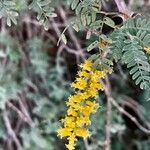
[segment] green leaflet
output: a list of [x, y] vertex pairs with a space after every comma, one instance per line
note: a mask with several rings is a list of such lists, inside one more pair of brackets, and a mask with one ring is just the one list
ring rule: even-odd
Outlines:
[[146, 89], [150, 87], [150, 63], [149, 65], [148, 60], [145, 54], [142, 50], [142, 47], [137, 44], [139, 43], [134, 43], [134, 41], [130, 41], [132, 42], [125, 46], [126, 48], [124, 50], [122, 59], [125, 64], [127, 64], [127, 66], [130, 70], [130, 74], [132, 75], [132, 79], [135, 80], [136, 85], [138, 85], [139, 84], [141, 89]]
[[112, 43], [110, 44], [110, 48], [112, 51], [112, 56], [113, 58], [116, 62], [121, 59], [122, 55], [122, 49], [125, 45], [124, 40], [126, 39], [124, 35], [125, 34], [117, 30], [113, 32], [111, 36], [112, 40]]
[[[101, 1], [93, 0], [81, 0], [83, 1], [77, 0], [70, 0], [69, 3], [72, 10], [75, 10], [76, 16], [77, 14], [75, 21], [74, 19], [73, 24], [75, 24], [75, 29], [78, 30], [76, 31], [81, 30], [87, 26], [90, 26], [90, 28], [94, 28], [95, 29], [94, 25], [92, 25], [96, 20], [96, 14], [100, 12], [98, 11], [101, 10]], [[101, 23], [100, 25], [99, 23], [97, 28], [100, 28], [101, 27]], [[106, 23], [108, 22], [106, 19]]]
[[48, 29], [49, 23], [49, 17], [56, 17], [56, 14], [54, 12], [54, 8], [53, 8], [50, 0], [31, 0], [29, 5], [28, 2], [24, 0], [20, 1], [21, 0], [10, 1], [12, 0], [4, 0], [0, 1], [0, 18], [4, 17], [5, 19], [6, 17], [6, 22], [8, 26], [11, 26], [13, 22], [16, 26], [18, 17], [20, 15], [22, 11], [30, 9], [33, 11], [37, 12], [37, 18], [39, 22], [43, 25], [45, 29]]
[[112, 56], [115, 61], [121, 60], [128, 66], [126, 67], [130, 69], [130, 74], [132, 75], [132, 79], [135, 80], [135, 84], [137, 85], [139, 84], [141, 89], [146, 89], [150, 88], [150, 64], [149, 64], [147, 55], [144, 50], [144, 47], [150, 47], [150, 19], [136, 18], [126, 21], [124, 24], [121, 28], [114, 31], [111, 36], [113, 42], [110, 45], [110, 47], [112, 51]]

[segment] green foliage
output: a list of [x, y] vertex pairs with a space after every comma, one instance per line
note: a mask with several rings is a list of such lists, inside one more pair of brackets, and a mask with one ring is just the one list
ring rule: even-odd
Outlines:
[[123, 62], [125, 62], [127, 64], [127, 68], [130, 68], [130, 74], [132, 75], [132, 79], [135, 80], [136, 85], [140, 84], [140, 88], [143, 89], [145, 89], [150, 88], [150, 64], [148, 62], [147, 58], [145, 54], [142, 50], [142, 48], [138, 43], [137, 41], [132, 41], [129, 43], [125, 46], [124, 45], [123, 51], [124, 53], [122, 58]]
[[12, 23], [17, 24], [17, 18], [20, 14], [23, 11], [28, 9], [32, 9], [33, 11], [37, 12], [37, 18], [41, 24], [43, 24], [45, 29], [47, 30], [49, 25], [49, 17], [56, 17], [56, 14], [54, 13], [54, 9], [55, 8], [51, 7], [51, 1], [49, 0], [32, 0], [31, 4], [29, 0], [28, 1], [22, 0], [24, 1], [16, 0], [1, 0], [0, 3], [0, 18], [5, 17], [6, 17], [7, 21], [7, 25], [10, 26], [11, 26]]
[[38, 13], [37, 18], [40, 22], [42, 24], [43, 24], [45, 29], [47, 30], [49, 25], [49, 17], [54, 17], [58, 16], [54, 13], [54, 9], [55, 8], [51, 7], [51, 1], [49, 0], [43, 0], [45, 1], [41, 0], [33, 0], [31, 4], [29, 5], [29, 9], [33, 9], [34, 10]]
[[97, 47], [98, 47], [98, 41], [97, 40], [95, 41], [88, 46], [87, 50], [88, 52], [92, 50]]
[[[69, 24], [63, 31], [58, 43], [59, 43], [61, 38], [65, 44], [67, 43], [67, 39], [64, 33], [69, 26], [71, 25], [77, 32], [82, 30], [86, 30], [89, 31], [90, 36], [92, 32], [94, 32], [100, 35], [101, 33], [102, 35], [102, 30], [104, 26], [105, 25], [106, 25], [112, 28], [115, 28], [115, 24], [113, 20], [109, 17], [105, 15], [101, 12], [102, 5], [102, 1], [100, 0], [81, 0], [83, 1], [77, 0], [67, 0], [68, 4], [71, 8], [71, 9], [75, 11], [76, 16], [71, 19]], [[88, 48], [88, 51], [90, 51], [92, 47], [90, 44], [91, 48]], [[96, 43], [95, 46], [96, 48]]]
[[[7, 34], [1, 31], [0, 36], [0, 112], [7, 110], [11, 124], [21, 142], [24, 150], [55, 150], [63, 149], [62, 144], [57, 137], [56, 132], [59, 125], [59, 121], [66, 111], [65, 105], [65, 101], [72, 91], [70, 88], [70, 81], [68, 78], [68, 70], [65, 59], [59, 56], [53, 58], [47, 54], [46, 50], [52, 46], [39, 37], [33, 37], [24, 42], [22, 46], [14, 37]], [[131, 95], [135, 95], [140, 98], [145, 109], [147, 119], [142, 121], [143, 124], [149, 117], [150, 111], [149, 113], [150, 87], [150, 55], [143, 49], [149, 47], [150, 47], [150, 22], [149, 18], [132, 18], [119, 27], [116, 27], [115, 24], [109, 16], [101, 12], [101, 7], [103, 0], [58, 0], [54, 1], [46, 0], [0, 0], [0, 18], [10, 26], [12, 23], [17, 24], [18, 17], [30, 8], [36, 14], [37, 20], [44, 25], [45, 29], [48, 29], [49, 25], [49, 17], [55, 17], [54, 9], [54, 5], [58, 5], [63, 4], [64, 7], [68, 9], [68, 2], [73, 12], [75, 11], [76, 16], [71, 18], [71, 24], [67, 25], [62, 33], [61, 38], [66, 45], [67, 39], [63, 33], [72, 25], [76, 31], [82, 31], [90, 33], [88, 46], [87, 50], [91, 53], [95, 53], [89, 58], [94, 61], [94, 68], [100, 70], [114, 68], [114, 73], [110, 79], [112, 86], [112, 94], [117, 102], [119, 96], [124, 94]], [[93, 150], [102, 149], [105, 145], [105, 138], [106, 114], [107, 108], [105, 107], [106, 103], [106, 98], [102, 92], [100, 100], [101, 107], [96, 115], [92, 119], [92, 124], [90, 128], [91, 134], [89, 147]], [[123, 148], [123, 134], [127, 132], [128, 128], [121, 114], [113, 107], [112, 112], [112, 126], [111, 130], [112, 150], [119, 150]], [[18, 109], [22, 111], [20, 105], [20, 94], [23, 94], [29, 113], [32, 119], [32, 125], [30, 126], [19, 117], [17, 113], [14, 113], [14, 110], [8, 106], [8, 102], [12, 102]], [[0, 149], [4, 149], [4, 144], [8, 138], [11, 139], [7, 133], [7, 129], [5, 125], [2, 113], [0, 114]], [[149, 138], [140, 141], [136, 135], [133, 142], [136, 145], [138, 150], [149, 150], [150, 141]], [[129, 78], [127, 71], [132, 75], [132, 79], [139, 85], [141, 89], [146, 89], [139, 93], [138, 88], [134, 88], [128, 84]], [[124, 80], [118, 70], [117, 65], [125, 65], [127, 66], [125, 70], [123, 67], [123, 74], [128, 78]], [[104, 25], [106, 25], [112, 28], [112, 33], [106, 35], [103, 31]], [[81, 140], [77, 149], [84, 149], [84, 144]], [[66, 46], [74, 47], [74, 43], [70, 43]], [[88, 42], [82, 39], [83, 43]], [[70, 76], [74, 76], [73, 71]], [[78, 51], [74, 54], [78, 55]], [[93, 38], [93, 33], [96, 36]], [[131, 132], [137, 132], [135, 130]]]
[[71, 0], [70, 3], [71, 9], [74, 10], [75, 10], [76, 16], [76, 17], [72, 23], [73, 24], [73, 28], [77, 31], [85, 29], [87, 27], [89, 28], [87, 29], [95, 30], [99, 29], [101, 30], [104, 24], [107, 24], [109, 26], [114, 27], [114, 23], [111, 19], [100, 14], [101, 9], [102, 5], [101, 0], [85, 0], [81, 1], [77, 0]]
[[16, 18], [18, 15], [17, 9], [17, 5], [16, 5], [15, 1], [5, 0], [1, 0], [0, 3], [0, 18], [5, 17], [7, 18], [7, 25], [10, 26], [11, 26], [11, 22], [14, 22], [12, 23], [17, 24], [17, 22]]
[[[28, 46], [29, 56], [31, 63], [32, 67], [31, 68], [32, 72], [33, 70], [36, 76], [36, 74], [40, 75], [44, 75], [42, 76], [46, 75], [48, 68], [48, 59], [49, 59], [47, 55], [48, 54], [41, 52], [43, 51], [41, 50], [46, 48], [44, 44], [43, 46], [43, 41], [37, 38], [35, 38], [33, 39], [28, 41]], [[36, 52], [36, 56], [35, 54]]]
[[[150, 23], [149, 19], [139, 18], [133, 18], [135, 19], [130, 19], [125, 22], [121, 28], [115, 29], [113, 33], [110, 36], [111, 39], [103, 38], [104, 36], [103, 35], [99, 35], [99, 40], [96, 40], [88, 46], [87, 50], [90, 51], [95, 48], [99, 48], [100, 58], [95, 60], [95, 67], [99, 65], [100, 65], [107, 67], [109, 66], [110, 68], [113, 63], [112, 60], [113, 60], [117, 61], [122, 60], [123, 63], [127, 64], [127, 68], [131, 69], [130, 70], [130, 74], [132, 75], [132, 79], [135, 80], [136, 85], [138, 85], [139, 84], [141, 89], [146, 89], [150, 87], [150, 70], [149, 57], [144, 50], [145, 47], [150, 47]], [[76, 31], [83, 30], [87, 28], [88, 32], [95, 32], [101, 34], [104, 24], [111, 27], [112, 28], [116, 28], [114, 22], [108, 17], [103, 14], [100, 13], [101, 7], [101, 1], [99, 0], [93, 0], [91, 4], [91, 1], [87, 0], [79, 1], [74, 0], [70, 1], [71, 10], [75, 10], [76, 15], [77, 15], [74, 22], [71, 23], [73, 23], [73, 27]], [[101, 58], [104, 52], [108, 53], [107, 45], [112, 51], [110, 59], [108, 54], [108, 60], [107, 57], [105, 63], [103, 62], [103, 58]], [[98, 54], [91, 57], [94, 58], [98, 58]], [[106, 45], [103, 44], [105, 41]], [[103, 65], [103, 64], [107, 64], [108, 65]]]
[[132, 75], [132, 79], [135, 80], [136, 85], [139, 84], [141, 89], [145, 89], [150, 88], [150, 66], [146, 52], [144, 49], [144, 47], [149, 47], [150, 45], [150, 39], [149, 41], [150, 36], [150, 32], [149, 27], [150, 29], [150, 23], [149, 19], [137, 18], [126, 21], [125, 23], [121, 28], [115, 31], [114, 32], [112, 35], [112, 41], [113, 41], [110, 47], [112, 50], [112, 54], [113, 58], [117, 61], [121, 59], [127, 66], [130, 70], [130, 74]]
[[109, 45], [112, 50], [112, 56], [113, 58], [116, 62], [121, 59], [122, 55], [122, 49], [125, 45], [124, 41], [126, 38], [125, 39], [125, 34], [120, 32], [117, 30], [113, 32], [111, 36], [112, 36], [112, 40], [113, 39], [111, 44]]
[[142, 143], [137, 142], [136, 144], [137, 144], [139, 150], [149, 150], [150, 148], [150, 141], [148, 140], [149, 141], [140, 142]]
[[[7, 48], [5, 49], [0, 49], [1, 56], [0, 71], [1, 72], [0, 77], [0, 109], [4, 109], [5, 107], [5, 103], [10, 99], [16, 99], [18, 98], [17, 93], [20, 92], [20, 86], [21, 86], [17, 81], [18, 78], [20, 78], [20, 76], [17, 72], [21, 70], [17, 67], [20, 57], [19, 47], [17, 47], [17, 43], [9, 35], [2, 33], [0, 35], [0, 44]], [[8, 61], [7, 63], [5, 62]]]
[[[24, 95], [29, 104], [33, 105], [31, 110], [30, 110], [33, 116], [33, 120], [32, 127], [24, 126], [18, 134], [20, 138], [21, 137], [24, 150], [35, 150], [39, 149], [48, 150], [54, 150], [57, 144], [56, 139], [56, 131], [58, 127], [59, 117], [60, 113], [64, 111], [64, 100], [70, 95], [71, 91], [69, 86], [70, 82], [65, 80], [64, 76], [66, 71], [64, 64], [65, 63], [63, 58], [59, 57], [56, 58], [56, 62], [54, 63], [52, 58], [46, 54], [46, 50], [50, 45], [45, 42], [41, 39], [36, 37], [31, 39], [26, 42], [26, 49], [27, 57], [18, 42], [7, 34], [1, 33], [0, 36], [0, 44], [4, 46], [0, 50], [1, 55], [0, 60], [1, 61], [0, 66], [0, 111], [6, 109], [7, 103], [11, 101], [15, 102], [19, 104], [20, 99], [19, 94], [20, 94], [27, 90], [26, 94]], [[2, 114], [0, 117], [0, 140], [6, 140], [7, 136], [3, 120], [2, 121]], [[11, 118], [18, 117], [17, 113], [16, 115], [10, 108], [9, 113]], [[60, 107], [60, 109], [57, 108]]]
[[[74, 10], [75, 10], [76, 15], [78, 15], [81, 17], [76, 18], [76, 24], [80, 29], [79, 25], [84, 26], [88, 25], [95, 21], [96, 19], [96, 15], [101, 8], [101, 2], [98, 0], [91, 0], [93, 1], [88, 0], [78, 1], [80, 0], [75, 1], [77, 0], [72, 0], [71, 2], [70, 0], [71, 9]], [[80, 21], [80, 24], [79, 23]]]

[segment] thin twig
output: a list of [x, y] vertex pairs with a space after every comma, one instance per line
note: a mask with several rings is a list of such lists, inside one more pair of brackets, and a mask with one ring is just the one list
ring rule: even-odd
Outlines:
[[[57, 56], [60, 56], [63, 51], [63, 50], [67, 51], [67, 52], [75, 55], [77, 59], [77, 64], [79, 64], [80, 63], [79, 58], [80, 56], [80, 58], [84, 58], [85, 57], [84, 50], [82, 49], [78, 50], [77, 48], [76, 50], [71, 48], [67, 45], [66, 45], [63, 43], [62, 42], [60, 47], [59, 45], [58, 52]], [[58, 24], [54, 21], [56, 20], [51, 19], [51, 24], [53, 28], [53, 29], [56, 33], [58, 37], [59, 38], [61, 34], [61, 31], [57, 25]], [[80, 52], [81, 50], [82, 52], [83, 53]], [[70, 36], [71, 38], [71, 35]]]
[[[73, 30], [70, 28], [68, 28], [68, 31], [71, 36], [70, 38], [72, 39], [72, 42], [73, 40], [76, 47], [77, 51], [78, 50], [82, 49], [77, 38], [74, 34]], [[61, 7], [59, 8], [60, 14], [65, 24], [67, 24], [66, 20], [67, 20], [66, 14], [63, 8]]]
[[23, 121], [28, 123], [29, 125], [30, 123], [27, 117], [25, 116], [27, 115], [23, 115], [25, 114], [21, 111], [15, 106], [10, 102], [7, 102], [8, 107], [9, 107], [14, 110]]
[[131, 121], [135, 123], [140, 130], [147, 134], [150, 134], [150, 129], [146, 128], [142, 125], [140, 123], [136, 118], [129, 113], [116, 102], [111, 95], [111, 90], [110, 83], [108, 79], [108, 77], [106, 77], [105, 82], [105, 92], [107, 99], [107, 116], [106, 121], [107, 119], [106, 128], [106, 137], [105, 146], [105, 150], [111, 150], [111, 119], [112, 109], [112, 105], [116, 107], [120, 113], [121, 113], [127, 116]]
[[113, 105], [119, 110], [119, 112], [125, 115], [132, 121], [136, 124], [139, 129], [147, 134], [150, 134], [150, 129], [148, 129], [141, 125], [135, 117], [133, 116], [120, 106], [119, 105], [111, 96], [110, 100]]
[[25, 101], [26, 101], [24, 95], [22, 94], [20, 94], [20, 97], [19, 104], [22, 111], [26, 117], [30, 125], [33, 126], [33, 122], [31, 118], [28, 110], [27, 105]]
[[109, 97], [109, 100], [112, 104], [114, 106], [119, 110], [119, 112], [125, 115], [132, 121], [136, 124], [139, 129], [147, 134], [150, 134], [150, 129], [148, 129], [141, 125], [137, 119], [129, 113], [117, 103], [111, 95], [111, 92], [110, 83], [107, 77], [106, 78], [105, 82], [107, 83], [103, 83], [105, 86], [105, 93], [107, 97], [108, 99]]
[[127, 7], [124, 1], [125, 0], [115, 0], [115, 2], [118, 8], [119, 12], [126, 13], [127, 13], [128, 9], [127, 11]]
[[105, 81], [106, 82], [105, 87], [105, 92], [107, 99], [107, 108], [106, 123], [106, 137], [105, 146], [105, 150], [111, 150], [111, 127], [112, 113], [112, 105], [110, 100], [111, 98], [111, 88], [107, 75]]
[[87, 138], [84, 138], [83, 141], [84, 141], [85, 149], [87, 150], [91, 150], [91, 147], [89, 146]]
[[124, 13], [122, 14], [126, 14], [130, 16], [130, 12], [131, 13], [128, 9], [124, 0], [114, 0], [118, 8], [119, 12]]
[[123, 71], [121, 65], [117, 64], [118, 69], [121, 76], [126, 82], [127, 78], [127, 77]]
[[[82, 52], [82, 48], [80, 44], [80, 43], [74, 33], [72, 28], [68, 28], [68, 32], [70, 36], [70, 37], [74, 44], [77, 50], [81, 57], [82, 55], [83, 59], [85, 55], [83, 51]], [[66, 19], [67, 21], [67, 17], [65, 12], [63, 8], [61, 7], [60, 6], [59, 11], [61, 16], [65, 24], [67, 24]]]
[[15, 132], [14, 131], [11, 126], [11, 124], [9, 120], [8, 115], [6, 110], [5, 109], [3, 113], [3, 117], [7, 130], [9, 135], [14, 141], [16, 145], [18, 150], [22, 150], [22, 147], [19, 140], [18, 139]]

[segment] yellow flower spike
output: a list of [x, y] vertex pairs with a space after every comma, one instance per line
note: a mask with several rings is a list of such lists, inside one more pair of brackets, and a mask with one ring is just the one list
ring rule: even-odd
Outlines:
[[99, 108], [99, 104], [94, 101], [93, 98], [95, 99], [97, 98], [99, 94], [99, 90], [103, 90], [104, 89], [104, 85], [99, 80], [105, 77], [107, 73], [110, 73], [110, 70], [106, 70], [104, 69], [103, 71], [95, 70], [92, 68], [93, 64], [91, 60], [87, 60], [82, 64], [80, 65], [80, 69], [81, 69], [78, 73], [76, 80], [71, 85], [74, 89], [78, 89], [74, 95], [69, 96], [68, 100], [65, 104], [69, 107], [67, 111], [67, 115], [65, 117], [62, 121], [63, 125], [64, 128], [60, 128], [58, 131], [58, 136], [63, 137], [67, 137], [68, 142], [70, 143], [66, 144], [66, 148], [69, 150], [74, 150], [76, 145], [77, 137], [82, 137], [84, 138], [90, 136], [90, 134], [87, 128], [86, 127], [91, 124], [91, 119], [90, 121], [91, 114], [92, 114], [96, 113], [98, 108]]

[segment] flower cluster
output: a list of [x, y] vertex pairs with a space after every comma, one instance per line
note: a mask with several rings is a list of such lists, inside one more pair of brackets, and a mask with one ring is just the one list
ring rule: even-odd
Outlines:
[[81, 69], [78, 73], [78, 75], [75, 81], [71, 86], [77, 91], [74, 95], [71, 95], [66, 103], [69, 108], [68, 109], [67, 114], [63, 120], [62, 118], [62, 122], [64, 126], [65, 127], [58, 129], [58, 134], [61, 138], [66, 137], [69, 142], [66, 146], [69, 150], [74, 150], [76, 145], [77, 137], [82, 137], [84, 138], [90, 136], [90, 134], [86, 126], [90, 125], [91, 123], [90, 119], [90, 115], [96, 113], [97, 110], [99, 106], [99, 104], [95, 102], [95, 99], [98, 94], [99, 90], [103, 90], [103, 85], [100, 80], [100, 79], [105, 77], [107, 72], [108, 71], [100, 71], [92, 69], [93, 64], [91, 60], [87, 60], [82, 64], [80, 66]]

